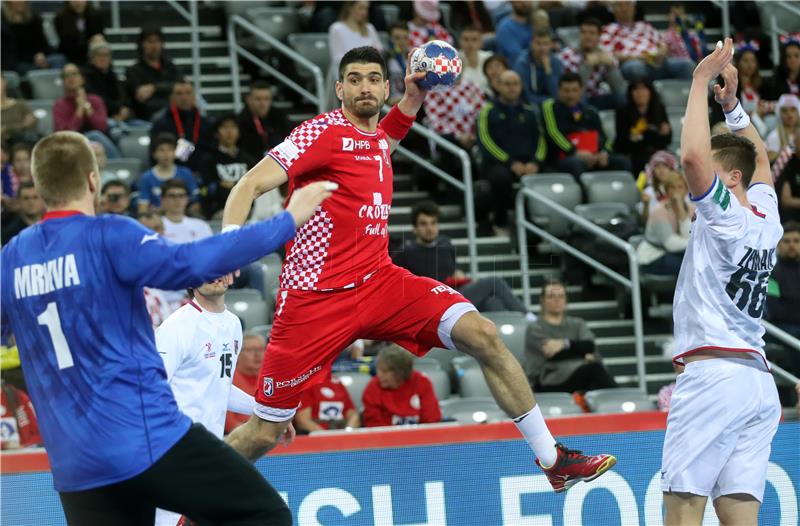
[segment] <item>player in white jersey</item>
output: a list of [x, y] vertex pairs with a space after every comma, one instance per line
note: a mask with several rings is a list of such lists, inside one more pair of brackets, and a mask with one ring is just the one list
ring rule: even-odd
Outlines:
[[[761, 321], [769, 276], [775, 262], [775, 249], [782, 233], [766, 149], [736, 97], [738, 74], [732, 64], [732, 39], [728, 39], [697, 66], [689, 96], [681, 141], [682, 165], [697, 211], [674, 297], [675, 342], [672, 361], [687, 365], [673, 393], [663, 452], [661, 482], [666, 510], [665, 525], [700, 525], [709, 496], [722, 525], [756, 524], [765, 484], [770, 448], [781, 414], [776, 388], [764, 354]], [[710, 137], [708, 118], [707, 85], [721, 73], [726, 86], [715, 86], [716, 100], [722, 107], [731, 133]]]
[[[221, 278], [192, 290], [194, 298], [168, 317], [155, 332], [157, 348], [164, 362], [168, 380], [179, 408], [195, 422], [199, 423], [219, 438], [223, 437], [226, 410], [251, 415], [255, 404], [253, 397], [232, 384], [232, 377], [242, 345], [242, 327], [238, 317], [226, 309], [224, 296], [228, 288], [227, 279]], [[182, 519], [179, 514], [159, 509], [156, 515], [155, 526], [175, 526]]]

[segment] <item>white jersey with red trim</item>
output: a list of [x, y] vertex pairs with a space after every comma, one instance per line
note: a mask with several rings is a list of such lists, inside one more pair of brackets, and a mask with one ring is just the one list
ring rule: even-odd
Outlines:
[[777, 196], [773, 188], [763, 183], [752, 184], [746, 193], [751, 209], [745, 208], [725, 186], [717, 176], [706, 193], [693, 199], [697, 212], [679, 275], [674, 297], [673, 307], [675, 342], [672, 359], [679, 364], [687, 354], [710, 348], [755, 353], [761, 356], [766, 366], [761, 318], [766, 302], [766, 291], [770, 275], [776, 261], [776, 247], [783, 233], [778, 214]]
[[311, 219], [297, 231], [295, 238], [287, 244], [287, 253], [280, 280], [281, 288], [301, 290], [328, 290], [354, 287], [391, 261], [388, 255], [388, 220], [392, 199], [393, 177], [388, 138], [380, 126], [374, 134], [356, 128], [338, 108], [304, 122], [268, 154], [285, 169], [289, 179], [289, 193], [312, 182], [324, 180], [338, 183], [338, 189], [318, 207]]

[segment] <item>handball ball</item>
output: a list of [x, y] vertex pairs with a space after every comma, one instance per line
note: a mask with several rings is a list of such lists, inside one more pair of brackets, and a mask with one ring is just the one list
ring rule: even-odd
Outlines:
[[462, 70], [462, 62], [455, 48], [447, 42], [439, 40], [433, 40], [415, 49], [410, 58], [410, 68], [412, 72], [425, 71], [426, 75], [424, 79], [417, 81], [420, 87], [427, 90], [440, 86], [453, 86]]

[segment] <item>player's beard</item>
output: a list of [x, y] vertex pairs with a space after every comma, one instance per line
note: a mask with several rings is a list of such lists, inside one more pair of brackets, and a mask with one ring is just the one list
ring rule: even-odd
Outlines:
[[[378, 114], [380, 110], [380, 106], [375, 98], [371, 97], [367, 98], [360, 97], [362, 98], [354, 98], [348, 108], [349, 112], [359, 118], [368, 119]], [[372, 102], [372, 104], [365, 103], [364, 101]]]

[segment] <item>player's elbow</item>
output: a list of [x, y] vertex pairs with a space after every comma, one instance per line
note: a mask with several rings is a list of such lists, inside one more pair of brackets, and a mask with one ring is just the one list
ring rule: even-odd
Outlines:
[[682, 148], [681, 157], [681, 165], [687, 174], [701, 172], [706, 162], [705, 153], [689, 147], [685, 148]]

